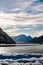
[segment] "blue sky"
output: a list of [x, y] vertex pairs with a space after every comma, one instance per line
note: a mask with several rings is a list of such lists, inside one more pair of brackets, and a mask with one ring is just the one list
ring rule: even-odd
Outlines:
[[14, 36], [12, 35], [16, 36], [20, 34], [24, 34], [30, 36], [28, 35], [34, 36], [38, 36], [43, 35], [43, 0], [0, 0], [0, 27], [11, 36]]

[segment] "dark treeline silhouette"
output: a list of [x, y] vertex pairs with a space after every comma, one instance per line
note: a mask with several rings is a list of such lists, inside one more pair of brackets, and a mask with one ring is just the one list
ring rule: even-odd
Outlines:
[[42, 36], [36, 37], [29, 41], [29, 43], [35, 43], [38, 44], [36, 43], [43, 44], [43, 34]]

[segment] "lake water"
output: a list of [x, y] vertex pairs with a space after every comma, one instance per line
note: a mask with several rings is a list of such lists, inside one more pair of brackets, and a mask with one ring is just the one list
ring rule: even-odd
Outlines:
[[31, 45], [23, 46], [25, 45], [21, 46], [17, 46], [7, 47], [0, 47], [0, 53], [7, 53], [11, 54], [18, 53], [43, 53], [43, 45], [33, 45], [35, 46]]
[[27, 45], [29, 46], [18, 46], [6, 47], [0, 47], [0, 65], [3, 63], [4, 65], [8, 65], [6, 64], [11, 65], [15, 65], [13, 64], [17, 65], [14, 63], [25, 63], [23, 64], [27, 63], [30, 64], [30, 63], [34, 64], [35, 63], [38, 65], [43, 65], [43, 45], [33, 45], [35, 46], [31, 45], [32, 46]]

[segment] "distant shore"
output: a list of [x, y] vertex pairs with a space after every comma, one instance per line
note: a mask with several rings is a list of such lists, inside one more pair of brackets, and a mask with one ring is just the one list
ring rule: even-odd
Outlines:
[[41, 44], [0, 44], [0, 47], [7, 47], [18, 46], [37, 46]]

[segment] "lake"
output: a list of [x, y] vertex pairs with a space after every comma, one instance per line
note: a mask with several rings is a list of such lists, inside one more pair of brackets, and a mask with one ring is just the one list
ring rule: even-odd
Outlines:
[[[30, 63], [34, 65], [36, 63], [37, 65], [43, 65], [43, 45], [26, 45], [24, 46], [24, 45], [22, 45], [20, 46], [20, 45], [17, 45], [17, 46], [10, 46], [10, 47], [0, 47], [0, 65], [4, 64], [4, 65], [14, 65], [15, 64], [16, 65], [17, 63], [24, 63], [24, 64], [27, 63], [30, 64]], [[16, 64], [15, 63], [16, 63]], [[19, 64], [20, 65], [20, 64]], [[22, 65], [22, 64], [21, 65]]]
[[0, 47], [0, 53], [7, 53], [11, 54], [16, 53], [43, 53], [43, 45], [24, 45], [26, 46], [22, 45], [23, 46], [16, 45], [18, 46], [13, 46], [9, 47], [11, 46], [7, 47]]

